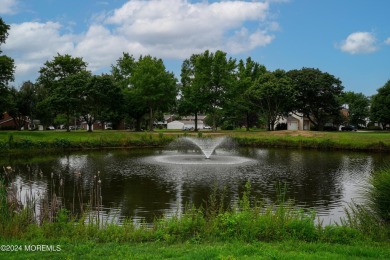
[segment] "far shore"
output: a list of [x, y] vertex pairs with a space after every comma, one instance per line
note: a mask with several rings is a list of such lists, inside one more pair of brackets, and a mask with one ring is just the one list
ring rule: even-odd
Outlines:
[[0, 131], [0, 152], [18, 152], [29, 151], [33, 149], [41, 151], [64, 150], [100, 149], [105, 148], [123, 148], [146, 147], [163, 147], [177, 138], [188, 136], [202, 137], [202, 138], [225, 135], [231, 137], [239, 146], [256, 147], [283, 147], [303, 149], [334, 150], [346, 150], [372, 152], [385, 152], [390, 151], [390, 132], [386, 131], [331, 132], [309, 131], [269, 131], [257, 130], [247, 131], [243, 130], [223, 131], [213, 132], [209, 130], [204, 130], [197, 132], [192, 131], [170, 130], [156, 130], [152, 132], [137, 132], [113, 130], [97, 130], [93, 132], [89, 132], [80, 130], [68, 132], [64, 131]]

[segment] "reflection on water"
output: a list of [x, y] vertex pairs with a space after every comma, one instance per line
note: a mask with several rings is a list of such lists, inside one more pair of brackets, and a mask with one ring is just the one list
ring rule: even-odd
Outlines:
[[[156, 157], [178, 156], [184, 151], [153, 149], [86, 151], [55, 156], [0, 157], [0, 166], [11, 166], [15, 171], [12, 181], [16, 184], [22, 196], [28, 193], [37, 196], [49, 196], [58, 190], [61, 179], [63, 184], [60, 196], [68, 209], [80, 209], [79, 194], [75, 188], [76, 182], [82, 189], [82, 199], [85, 203], [89, 202], [91, 189], [98, 172], [101, 180], [102, 207], [101, 218], [108, 221], [118, 222], [125, 217], [130, 218], [137, 222], [141, 221], [152, 222], [155, 216], [169, 215], [180, 213], [186, 205], [193, 204], [199, 206], [209, 197], [216, 185], [227, 188], [227, 195], [232, 204], [241, 196], [246, 182], [251, 181], [253, 199], [264, 199], [270, 202], [276, 201], [276, 183], [288, 183], [287, 199], [293, 199], [298, 206], [316, 211], [325, 224], [338, 221], [344, 214], [343, 208], [353, 199], [358, 200], [369, 176], [373, 170], [381, 167], [390, 155], [356, 153], [307, 151], [279, 149], [262, 149], [244, 148], [233, 152], [217, 148], [215, 156], [222, 158], [245, 158], [245, 163], [230, 164], [226, 163], [218, 164], [207, 163], [181, 164], [161, 163]], [[186, 156], [197, 155], [199, 151], [193, 150], [185, 150]], [[79, 178], [75, 172], [81, 172]]]

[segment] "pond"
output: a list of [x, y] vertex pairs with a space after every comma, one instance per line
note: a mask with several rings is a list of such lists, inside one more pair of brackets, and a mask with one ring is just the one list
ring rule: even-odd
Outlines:
[[315, 210], [323, 224], [338, 222], [344, 215], [344, 208], [353, 199], [359, 201], [362, 197], [364, 188], [370, 175], [375, 170], [383, 167], [390, 158], [389, 154], [374, 154], [332, 151], [327, 152], [312, 150], [243, 148], [227, 145], [217, 148], [208, 160], [203, 157], [199, 147], [182, 145], [171, 145], [165, 148], [97, 150], [81, 151], [56, 155], [43, 155], [5, 156], [0, 157], [0, 168], [11, 166], [14, 171], [8, 185], [14, 184], [22, 201], [27, 196], [33, 197], [39, 207], [39, 198], [50, 197], [55, 194], [70, 211], [77, 211], [82, 203], [87, 204], [93, 196], [101, 198], [101, 214], [103, 219], [120, 223], [123, 218], [130, 218], [136, 223], [151, 223], [155, 217], [168, 216], [182, 212], [185, 207], [192, 204], [199, 206], [205, 202], [217, 187], [226, 189], [226, 199], [232, 204], [238, 201], [245, 189], [245, 185], [249, 180], [252, 190], [251, 195], [253, 200], [265, 200], [271, 203], [276, 201], [278, 184], [287, 186], [286, 199], [293, 199], [296, 205], [307, 210]]

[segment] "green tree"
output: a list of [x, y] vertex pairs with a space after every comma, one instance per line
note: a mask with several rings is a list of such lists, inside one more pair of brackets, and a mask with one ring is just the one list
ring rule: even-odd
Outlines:
[[[15, 68], [13, 59], [5, 55], [1, 55], [2, 51], [0, 48], [0, 119], [4, 118], [3, 117], [3, 113], [8, 110], [8, 109], [11, 104], [11, 94], [10, 90], [7, 86], [9, 82], [14, 80], [14, 74]], [[0, 46], [5, 43], [7, 36], [8, 38], [8, 33], [10, 26], [6, 24], [0, 16]]]
[[230, 57], [228, 60], [226, 53], [221, 51], [217, 51], [214, 55], [211, 55], [211, 61], [212, 59], [211, 68], [211, 79], [210, 84], [208, 90], [208, 98], [209, 102], [206, 104], [209, 104], [207, 110], [212, 116], [213, 120], [213, 129], [216, 130], [217, 129], [216, 120], [220, 109], [225, 105], [226, 99], [226, 93], [229, 88], [231, 88], [231, 85], [234, 84], [235, 76], [234, 71], [236, 67], [236, 61]]
[[112, 65], [112, 69], [111, 72], [114, 78], [115, 82], [122, 90], [124, 98], [123, 110], [126, 115], [135, 120], [135, 127], [136, 131], [141, 131], [141, 121], [145, 114], [147, 114], [148, 110], [147, 104], [143, 101], [142, 97], [142, 93], [139, 88], [135, 88], [132, 86], [131, 79], [132, 75], [137, 63], [133, 56], [127, 53], [123, 53], [122, 57], [118, 59], [116, 65]]
[[287, 75], [285, 71], [281, 70], [277, 70], [273, 72], [267, 72], [260, 76], [255, 83], [250, 89], [249, 91], [252, 101], [257, 107], [266, 120], [268, 130], [273, 131], [275, 126], [276, 121], [283, 116], [287, 115], [290, 110], [291, 110], [293, 91], [291, 80]]
[[368, 118], [370, 114], [369, 115], [369, 110], [370, 102], [369, 98], [364, 95], [361, 93], [357, 93], [350, 91], [343, 93], [341, 97], [341, 103], [349, 105], [348, 106], [348, 114], [347, 123], [359, 126], [357, 125], [366, 125], [366, 118]]
[[162, 60], [149, 56], [141, 57], [137, 62], [130, 79], [130, 88], [135, 88], [132, 92], [139, 98], [140, 102], [148, 107], [149, 115], [149, 130], [153, 132], [154, 113], [158, 111], [166, 111], [175, 104], [177, 93], [176, 80], [173, 73], [166, 71], [165, 66]]
[[184, 111], [188, 111], [196, 116], [200, 112], [205, 112], [210, 114], [213, 120], [213, 129], [216, 130], [216, 121], [217, 115], [224, 105], [226, 100], [226, 93], [228, 89], [234, 82], [234, 70], [236, 65], [234, 60], [230, 58], [228, 59], [225, 52], [217, 51], [215, 54], [208, 51], [203, 52], [205, 53], [192, 55], [190, 59], [184, 61], [182, 68], [181, 80], [182, 82], [182, 95], [181, 106], [185, 108]]
[[36, 98], [35, 99], [35, 103], [33, 112], [34, 114], [34, 119], [39, 119], [41, 125], [42, 124], [44, 128], [44, 129], [53, 123], [56, 116], [55, 110], [51, 108], [51, 106], [49, 98], [49, 90], [42, 85], [38, 84], [34, 84]]
[[50, 105], [49, 109], [53, 109], [56, 114], [65, 114], [67, 125], [67, 131], [69, 131], [70, 117], [75, 116], [79, 113], [84, 97], [82, 94], [86, 86], [91, 75], [89, 71], [87, 71], [87, 64], [79, 57], [73, 57], [67, 54], [63, 55], [58, 54], [52, 61], [47, 61], [40, 70], [40, 75], [38, 79], [38, 83], [47, 89], [47, 97], [46, 104]]
[[11, 96], [11, 105], [9, 106], [8, 113], [13, 119], [14, 123], [18, 130], [22, 129], [26, 123], [26, 121], [32, 120], [32, 117], [34, 106], [35, 97], [34, 84], [29, 81], [23, 83], [22, 87], [18, 90], [13, 87], [10, 92]]
[[207, 102], [205, 94], [206, 92], [204, 88], [206, 87], [205, 81], [202, 77], [203, 70], [207, 68], [206, 66], [201, 66], [200, 62], [201, 62], [198, 54], [194, 54], [188, 59], [184, 60], [181, 70], [181, 76], [180, 97], [178, 106], [178, 110], [180, 115], [186, 115], [193, 114], [195, 117], [195, 131], [198, 131], [198, 114], [205, 111]]
[[381, 123], [383, 128], [388, 124], [390, 124], [390, 79], [385, 85], [377, 90], [377, 94], [373, 95], [371, 99], [371, 109], [370, 113], [371, 115], [370, 117], [372, 121], [375, 121]]
[[254, 84], [262, 75], [266, 73], [266, 69], [265, 66], [259, 64], [248, 57], [245, 62], [242, 60], [239, 61], [237, 68], [237, 72], [235, 82], [235, 84], [232, 84], [228, 90], [227, 94], [227, 98], [225, 103], [224, 110], [225, 117], [233, 117], [233, 120], [237, 122], [240, 125], [245, 125], [248, 132], [249, 128], [255, 124], [257, 120], [257, 111], [256, 107], [251, 100], [251, 94], [249, 90]]
[[116, 121], [121, 118], [121, 112], [123, 101], [123, 95], [121, 90], [119, 86], [115, 84], [112, 75], [103, 74], [98, 76], [92, 76], [88, 83], [84, 85], [85, 87], [82, 92], [83, 100], [81, 106], [81, 113], [84, 119], [88, 125], [88, 131], [92, 131], [92, 127], [93, 123], [97, 120], [106, 121]]
[[129, 88], [131, 86], [130, 77], [131, 77], [133, 72], [136, 65], [136, 62], [133, 56], [128, 53], [123, 53], [123, 56], [117, 60], [116, 65], [112, 65], [111, 68], [111, 72], [113, 76], [116, 83], [123, 89]]
[[292, 80], [294, 91], [294, 105], [292, 111], [297, 112], [308, 118], [315, 128], [321, 131], [323, 130], [325, 124], [333, 118], [339, 116], [341, 105], [339, 101], [339, 98], [342, 93], [343, 89], [342, 83], [339, 79], [328, 73], [322, 72], [318, 69], [308, 68], [303, 68], [300, 70], [292, 70], [287, 73]]

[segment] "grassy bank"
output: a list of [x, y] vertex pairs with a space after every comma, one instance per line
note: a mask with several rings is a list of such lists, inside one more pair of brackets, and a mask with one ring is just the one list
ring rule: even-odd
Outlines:
[[370, 151], [390, 151], [390, 132], [328, 132], [306, 131], [276, 131], [272, 132], [233, 132], [230, 134], [240, 145], [245, 146], [274, 147], [285, 147], [302, 148], [315, 149], [330, 150], [334, 149]]
[[138, 133], [126, 131], [97, 131], [90, 133], [83, 131], [68, 132], [60, 131], [0, 131], [0, 151], [7, 151], [33, 149], [45, 150], [56, 149], [88, 149], [108, 147], [128, 147], [151, 146], [163, 146], [169, 143], [177, 137], [188, 135], [205, 137], [219, 135], [224, 135], [232, 137], [239, 145], [244, 146], [267, 147], [285, 147], [329, 150], [334, 149], [356, 150], [367, 151], [390, 151], [390, 132], [325, 132], [303, 131], [276, 131], [272, 132], [264, 131], [222, 131], [214, 133], [208, 131], [198, 133], [178, 131], [166, 131], [146, 132], [142, 132]]

